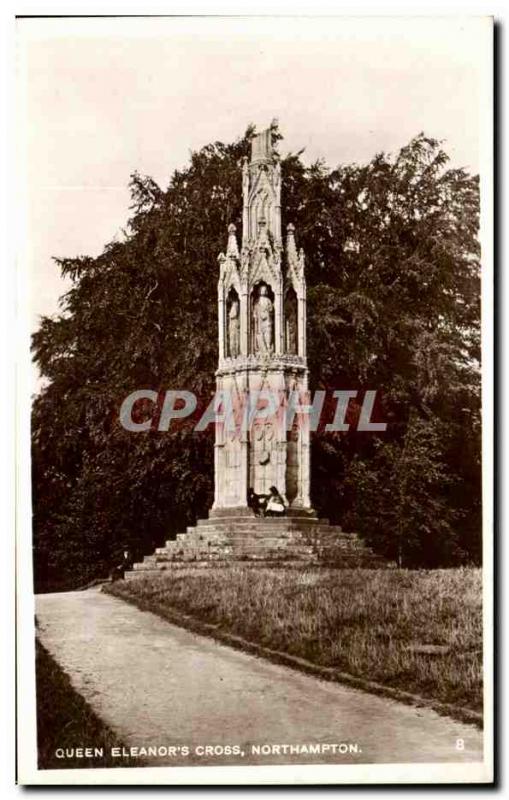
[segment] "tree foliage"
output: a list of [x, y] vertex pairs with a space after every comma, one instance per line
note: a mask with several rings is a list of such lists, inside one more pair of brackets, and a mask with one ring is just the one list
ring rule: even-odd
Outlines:
[[[317, 432], [313, 439], [312, 498], [320, 513], [363, 533], [376, 549], [409, 565], [452, 563], [480, 559], [480, 340], [479, 307], [480, 255], [477, 237], [479, 205], [478, 179], [461, 169], [451, 169], [440, 143], [420, 134], [394, 157], [378, 153], [369, 164], [328, 168], [321, 161], [306, 167], [299, 152], [282, 157], [284, 225], [293, 221], [306, 256], [310, 382], [312, 388], [378, 389], [381, 418], [389, 423], [386, 434]], [[253, 128], [233, 144], [213, 143], [190, 155], [190, 164], [174, 173], [165, 192], [150, 177], [131, 176], [132, 213], [123, 239], [107, 245], [100, 256], [56, 259], [60, 270], [73, 281], [55, 318], [44, 317], [33, 337], [33, 354], [46, 384], [33, 403], [34, 548], [37, 588], [71, 587], [106, 571], [120, 545], [129, 544], [140, 556], [206, 512], [213, 497], [212, 433], [197, 434], [190, 423], [165, 433], [132, 434], [118, 424], [120, 402], [134, 389], [185, 388], [206, 399], [213, 391], [217, 354], [217, 255], [224, 249], [227, 226], [232, 222], [241, 227], [241, 158], [248, 153]], [[274, 140], [282, 138], [274, 125]]]

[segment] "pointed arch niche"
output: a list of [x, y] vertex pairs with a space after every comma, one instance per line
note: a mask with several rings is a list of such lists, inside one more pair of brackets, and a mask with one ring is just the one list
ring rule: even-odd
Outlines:
[[298, 355], [298, 349], [299, 334], [298, 325], [298, 301], [296, 293], [293, 286], [289, 286], [285, 294], [284, 305], [284, 315], [285, 327], [284, 331], [285, 343], [285, 353], [293, 355]]
[[236, 358], [240, 353], [240, 301], [239, 296], [234, 287], [230, 287], [227, 297], [226, 306], [226, 356], [232, 358]]

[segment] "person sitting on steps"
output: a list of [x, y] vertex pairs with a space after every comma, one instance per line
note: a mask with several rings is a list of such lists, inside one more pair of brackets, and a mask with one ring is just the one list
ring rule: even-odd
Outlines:
[[264, 516], [265, 509], [267, 502], [268, 498], [264, 495], [257, 494], [251, 486], [248, 491], [247, 503], [249, 508], [251, 508], [256, 516]]
[[117, 562], [111, 569], [109, 575], [110, 581], [112, 582], [123, 579], [126, 571], [132, 569], [134, 560], [132, 556], [131, 551], [128, 545], [124, 545], [122, 553]]
[[266, 507], [266, 516], [284, 516], [286, 504], [285, 501], [275, 486], [271, 486], [269, 491], [270, 491]]

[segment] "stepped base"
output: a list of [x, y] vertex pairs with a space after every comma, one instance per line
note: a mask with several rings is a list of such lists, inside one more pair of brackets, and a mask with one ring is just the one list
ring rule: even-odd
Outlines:
[[226, 513], [220, 510], [212, 511], [209, 518], [198, 520], [196, 526], [188, 528], [186, 533], [178, 533], [175, 540], [169, 540], [153, 554], [144, 558], [142, 562], [134, 564], [133, 569], [124, 575], [127, 580], [159, 574], [164, 571], [188, 566], [205, 567], [235, 562], [268, 566], [317, 565], [345, 568], [382, 568], [387, 566], [386, 561], [373, 553], [356, 534], [343, 532], [340, 526], [331, 525], [327, 520], [317, 518], [316, 514], [292, 510], [292, 514], [281, 517], [256, 517], [252, 511], [244, 509], [228, 509]]

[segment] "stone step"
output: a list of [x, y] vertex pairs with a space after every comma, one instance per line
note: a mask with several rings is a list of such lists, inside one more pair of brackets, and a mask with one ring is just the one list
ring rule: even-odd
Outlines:
[[[241, 517], [245, 518], [254, 517], [254, 512], [246, 506], [229, 508], [216, 509], [218, 510], [211, 509], [207, 519], [227, 518], [236, 517]], [[296, 517], [310, 519], [316, 519], [317, 517], [316, 511], [295, 507], [289, 507], [286, 511], [287, 517]]]
[[204, 547], [215, 546], [230, 546], [233, 544], [239, 544], [253, 542], [275, 541], [291, 544], [293, 543], [298, 544], [302, 543], [317, 546], [331, 546], [343, 544], [347, 545], [358, 546], [358, 541], [349, 537], [344, 537], [340, 535], [334, 536], [318, 535], [320, 536], [306, 536], [287, 534], [282, 534], [268, 533], [267, 535], [247, 534], [232, 534], [225, 536], [203, 537], [190, 534], [185, 538], [176, 540], [170, 540], [157, 550], [175, 549], [190, 543]]
[[349, 543], [332, 544], [324, 543], [292, 542], [283, 542], [277, 540], [275, 541], [246, 541], [224, 544], [207, 544], [191, 542], [174, 547], [160, 548], [154, 556], [164, 556], [168, 554], [172, 555], [185, 552], [191, 549], [195, 551], [198, 550], [207, 553], [218, 551], [237, 552], [247, 547], [265, 548], [270, 547], [284, 548], [288, 549], [305, 547], [310, 548], [312, 552], [320, 553], [331, 552], [335, 550], [347, 553], [357, 552], [361, 549], [365, 552], [371, 553]]
[[186, 531], [195, 530], [205, 531], [210, 530], [226, 530], [237, 529], [241, 530], [248, 529], [263, 529], [267, 528], [300, 530], [305, 531], [311, 531], [317, 529], [339, 528], [342, 526], [332, 525], [327, 522], [322, 522], [316, 521], [311, 524], [307, 522], [298, 522], [288, 519], [282, 520], [278, 520], [274, 518], [265, 518], [258, 520], [246, 520], [230, 522], [214, 523], [207, 525], [188, 526]]
[[313, 547], [304, 543], [286, 543], [279, 540], [258, 543], [246, 542], [241, 542], [226, 548], [220, 545], [216, 546], [204, 547], [199, 543], [188, 543], [178, 548], [171, 549], [146, 557], [143, 562], [150, 563], [154, 563], [148, 559], [151, 559], [159, 561], [180, 554], [200, 552], [204, 554], [209, 554], [226, 552], [235, 554], [248, 551], [259, 552], [272, 549], [280, 551], [285, 550], [289, 552], [306, 552], [311, 553], [315, 550]]
[[198, 520], [196, 526], [189, 526], [186, 532], [178, 533], [175, 539], [169, 539], [151, 555], [146, 557], [143, 562], [136, 564], [130, 574], [135, 576], [157, 574], [162, 570], [178, 568], [182, 566], [209, 566], [234, 563], [295, 565], [304, 563], [312, 565], [342, 568], [387, 566], [386, 561], [372, 552], [355, 533], [344, 532], [339, 525], [331, 525], [327, 519], [306, 515], [293, 510], [283, 517], [257, 517], [244, 508], [211, 513], [208, 519]]
[[232, 536], [224, 540], [203, 540], [197, 537], [190, 536], [187, 540], [169, 543], [165, 548], [160, 548], [161, 552], [165, 550], [177, 550], [183, 547], [191, 546], [205, 549], [213, 547], [231, 547], [235, 548], [248, 545], [269, 546], [273, 544], [279, 546], [298, 546], [302, 545], [316, 547], [341, 547], [347, 549], [359, 549], [360, 545], [359, 541], [340, 537], [309, 537], [269, 536]]
[[[144, 578], [157, 577], [166, 572], [188, 569], [190, 565], [189, 562], [181, 561], [175, 561], [160, 565], [159, 567], [148, 570], [133, 570], [125, 573], [125, 580], [130, 580]], [[224, 559], [220, 562], [213, 560], [192, 561], [192, 568], [202, 567], [205, 568], [213, 568], [219, 566], [226, 566], [230, 567], [235, 563], [230, 559]]]
[[319, 548], [303, 545], [285, 545], [270, 543], [262, 544], [249, 544], [237, 546], [232, 548], [216, 547], [205, 548], [191, 545], [177, 549], [164, 551], [148, 558], [143, 563], [150, 567], [158, 563], [162, 563], [192, 556], [199, 555], [204, 558], [220, 557], [224, 556], [233, 557], [238, 557], [244, 554], [267, 554], [271, 552], [284, 553], [291, 555], [300, 555], [305, 554], [319, 558], [342, 558], [352, 559], [365, 558], [370, 559], [377, 558], [370, 552], [351, 547]]
[[[189, 553], [179, 559], [162, 561], [157, 563], [145, 562], [135, 564], [132, 571], [126, 573], [125, 578], [129, 580], [137, 577], [150, 577], [159, 575], [165, 571], [182, 568], [186, 566], [199, 567], [239, 564], [255, 564], [261, 566], [274, 564], [295, 565], [305, 563], [311, 566], [324, 566], [323, 562], [315, 558], [309, 552], [299, 552], [283, 550], [266, 550], [260, 551], [250, 551], [233, 555], [222, 552], [204, 557], [203, 553]], [[387, 566], [387, 562], [382, 557], [361, 553], [346, 554], [339, 559], [331, 560], [330, 566], [337, 568], [349, 568]]]
[[230, 535], [233, 533], [259, 533], [262, 535], [268, 531], [277, 535], [285, 532], [305, 535], [326, 534], [343, 534], [347, 536], [354, 535], [347, 532], [344, 532], [340, 526], [321, 525], [307, 526], [299, 526], [290, 524], [284, 525], [267, 525], [245, 524], [232, 525], [192, 527], [188, 527], [185, 533], [177, 533], [177, 540], [182, 539], [189, 535], [199, 534], [205, 536], [213, 534], [221, 534]]
[[183, 540], [190, 536], [197, 536], [205, 538], [216, 536], [247, 535], [257, 535], [262, 536], [267, 535], [282, 536], [286, 535], [301, 536], [343, 536], [346, 538], [355, 538], [356, 534], [352, 534], [344, 531], [338, 526], [316, 526], [312, 528], [306, 528], [302, 529], [291, 526], [233, 526], [225, 528], [198, 528], [190, 529], [185, 533], [179, 533], [176, 537], [176, 541]]
[[196, 527], [202, 527], [224, 525], [240, 525], [245, 524], [268, 525], [274, 524], [278, 526], [293, 525], [305, 525], [313, 526], [319, 524], [328, 525], [329, 521], [325, 518], [310, 517], [304, 516], [291, 516], [285, 515], [281, 517], [273, 517], [269, 516], [263, 517], [257, 517], [253, 514], [248, 516], [234, 516], [216, 517], [197, 520]]
[[252, 549], [233, 554], [228, 554], [223, 552], [217, 553], [205, 554], [201, 551], [183, 553], [173, 558], [169, 557], [154, 563], [148, 564], [143, 563], [134, 565], [133, 571], [142, 575], [149, 574], [156, 574], [160, 571], [170, 568], [175, 564], [182, 563], [208, 562], [221, 563], [233, 563], [246, 561], [283, 562], [289, 561], [313, 563], [313, 554], [303, 551], [288, 551], [284, 549], [265, 549]]
[[163, 554], [168, 551], [172, 551], [189, 546], [200, 547], [204, 549], [216, 547], [231, 547], [236, 548], [251, 544], [263, 546], [278, 545], [284, 546], [303, 545], [317, 547], [323, 547], [357, 548], [361, 545], [355, 536], [342, 534], [328, 535], [323, 534], [304, 536], [300, 534], [296, 535], [291, 533], [270, 533], [265, 534], [232, 534], [228, 536], [217, 536], [213, 537], [189, 534], [183, 538], [166, 542], [165, 546], [156, 549], [156, 554]]
[[282, 548], [298, 548], [300, 547], [313, 548], [314, 544], [303, 541], [290, 541], [279, 538], [268, 538], [266, 539], [243, 539], [230, 541], [226, 544], [220, 543], [205, 543], [191, 540], [174, 547], [165, 548], [159, 553], [153, 555], [163, 555], [168, 552], [171, 553], [180, 552], [188, 549], [199, 550], [206, 552], [218, 550], [237, 551], [246, 547], [263, 548], [271, 547]]

